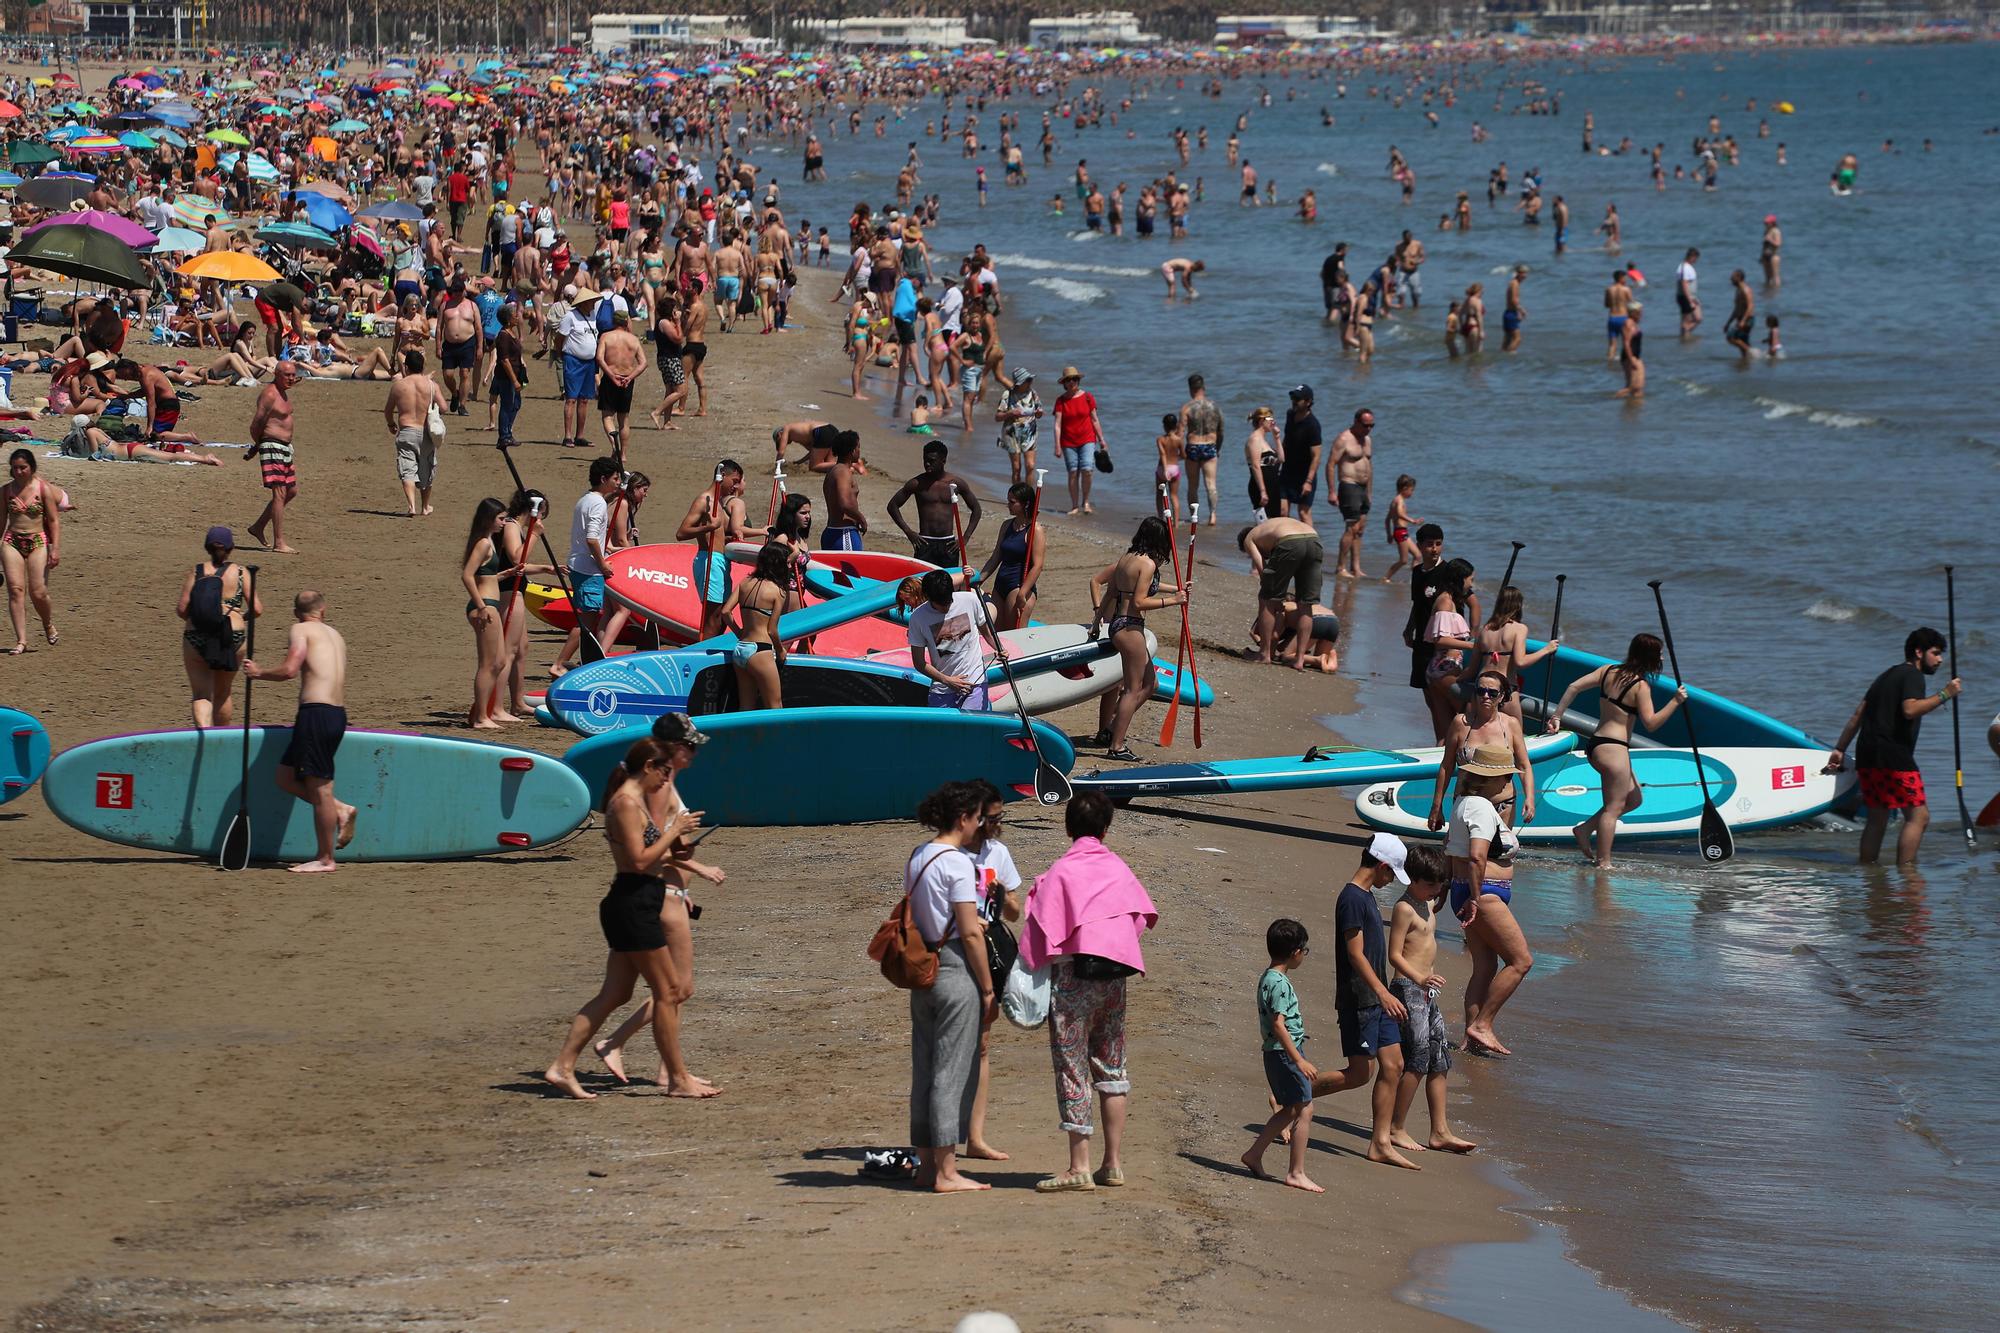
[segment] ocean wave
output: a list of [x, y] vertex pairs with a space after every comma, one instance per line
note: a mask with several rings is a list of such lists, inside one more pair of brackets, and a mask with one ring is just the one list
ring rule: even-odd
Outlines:
[[1863, 614], [1862, 608], [1843, 602], [1835, 597], [1820, 597], [1804, 610], [1803, 615], [1809, 618], [1838, 623], [1847, 623], [1853, 621]]
[[1340, 174], [1337, 164], [1330, 162], [1323, 162], [1316, 165], [1315, 170], [1318, 174], [1322, 174], [1330, 176], [1336, 176]]
[[1689, 380], [1678, 379], [1673, 382], [1680, 385], [1686, 395], [1695, 397], [1706, 396], [1712, 393], [1712, 389], [1708, 387]]
[[1803, 415], [1810, 423], [1834, 429], [1850, 429], [1881, 424], [1878, 419], [1861, 415], [1816, 408], [1810, 405], [1759, 396], [1753, 399], [1753, 403], [1765, 409], [1764, 416], [1768, 421]]
[[1000, 254], [992, 257], [996, 269], [1017, 269], [1038, 272], [1052, 272], [1068, 274], [1086, 274], [1110, 277], [1146, 277], [1156, 275], [1157, 269], [1053, 261], [1017, 254]]
[[1109, 294], [1105, 289], [1094, 284], [1064, 277], [1039, 277], [1031, 280], [1029, 285], [1049, 292], [1061, 300], [1077, 303], [1086, 303], [1104, 298]]
[[1068, 233], [1068, 239], [1073, 242], [1080, 242], [1095, 241], [1101, 239], [1104, 233], [1100, 231], [1094, 231], [1086, 228]]

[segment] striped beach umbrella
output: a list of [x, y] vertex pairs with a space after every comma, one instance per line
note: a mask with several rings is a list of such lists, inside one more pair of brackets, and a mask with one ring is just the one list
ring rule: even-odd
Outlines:
[[171, 210], [175, 218], [183, 224], [197, 230], [205, 230], [209, 224], [208, 220], [211, 216], [218, 222], [226, 225], [233, 220], [227, 208], [217, 201], [210, 201], [192, 193], [183, 193], [174, 200]]
[[[248, 156], [248, 174], [252, 181], [262, 183], [278, 180], [279, 174], [275, 166], [266, 158], [260, 154], [253, 153]], [[218, 164], [225, 173], [233, 173], [238, 160], [244, 155], [236, 153], [227, 153], [218, 158]]]

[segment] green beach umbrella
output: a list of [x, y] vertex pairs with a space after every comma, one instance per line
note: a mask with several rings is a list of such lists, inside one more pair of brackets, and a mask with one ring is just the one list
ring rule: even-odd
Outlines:
[[203, 137], [212, 142], [228, 144], [245, 147], [249, 146], [249, 140], [239, 132], [232, 129], [219, 129], [207, 132]]
[[44, 227], [25, 238], [9, 252], [9, 261], [87, 281], [120, 288], [144, 288], [151, 282], [133, 248], [105, 231], [84, 225], [67, 223]]

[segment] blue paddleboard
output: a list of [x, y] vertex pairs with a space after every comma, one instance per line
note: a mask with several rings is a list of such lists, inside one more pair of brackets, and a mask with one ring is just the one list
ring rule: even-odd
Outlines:
[[[913, 818], [917, 803], [944, 782], [986, 777], [1010, 799], [1032, 795], [1035, 765], [1016, 716], [935, 708], [859, 708], [761, 710], [703, 717], [699, 725], [711, 738], [675, 783], [689, 808], [704, 811], [708, 825], [825, 825]], [[634, 727], [585, 739], [562, 756], [589, 786], [592, 802], [601, 805], [606, 781], [633, 742], [649, 734], [646, 728]], [[1065, 773], [1074, 763], [1074, 750], [1064, 734], [1038, 720], [1031, 724], [1043, 755]]]
[[[342, 801], [360, 807], [353, 840], [338, 859], [360, 861], [456, 859], [545, 845], [571, 833], [590, 814], [589, 791], [570, 768], [546, 754], [466, 740], [380, 731], [350, 730], [336, 755], [335, 792]], [[57, 817], [83, 832], [124, 846], [212, 857], [238, 808], [244, 733], [240, 728], [147, 732], [86, 742], [56, 755], [44, 778], [45, 798]], [[251, 727], [248, 791], [253, 861], [309, 860], [317, 851], [310, 810], [274, 784], [279, 761], [291, 738], [290, 727]]]
[[22, 795], [40, 779], [49, 762], [51, 752], [49, 738], [42, 724], [33, 716], [15, 709], [0, 707], [0, 806]]
[[[1072, 777], [1075, 790], [1095, 790], [1115, 799], [1149, 796], [1184, 796], [1245, 793], [1360, 785], [1435, 775], [1445, 752], [1437, 746], [1401, 751], [1320, 746], [1299, 755], [1127, 767]], [[1538, 763], [1571, 750], [1578, 738], [1564, 731], [1555, 735], [1530, 737], [1527, 746], [1531, 762]]]
[[[567, 672], [548, 688], [546, 708], [565, 726], [587, 737], [650, 722], [663, 713], [687, 713], [698, 716], [736, 711], [741, 705], [731, 651], [712, 649], [635, 653], [602, 659]], [[923, 707], [926, 702], [930, 681], [911, 669], [861, 660], [793, 654], [779, 672], [785, 707]]]
[[[1690, 686], [1688, 707], [1675, 713], [1657, 733], [1643, 733], [1641, 740], [1664, 747], [1681, 748], [1691, 745], [1686, 720], [1689, 709], [1695, 712], [1698, 738], [1704, 747], [1829, 748], [1799, 729], [1702, 688]], [[1565, 646], [1559, 647], [1553, 657], [1532, 665], [1522, 675], [1522, 705], [1530, 720], [1543, 715], [1539, 704], [1553, 706], [1571, 682], [1604, 665], [1613, 664], [1616, 660]], [[1601, 695], [1593, 689], [1572, 700], [1566, 725], [1585, 731], [1598, 719]], [[1648, 679], [1655, 709], [1665, 706], [1680, 684], [1663, 673]], [[1539, 651], [1545, 641], [1530, 638], [1526, 645], [1528, 651]], [[1547, 700], [1541, 700], [1545, 677], [1549, 679]]]

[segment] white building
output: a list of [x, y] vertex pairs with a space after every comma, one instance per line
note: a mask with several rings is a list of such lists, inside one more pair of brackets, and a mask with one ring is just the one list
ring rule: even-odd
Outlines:
[[633, 53], [641, 53], [669, 46], [716, 45], [747, 38], [748, 30], [743, 16], [716, 15], [610, 13], [594, 15], [590, 22], [590, 46], [593, 53], [601, 55], [620, 50]]
[[1066, 17], [1033, 18], [1029, 24], [1029, 44], [1038, 49], [1056, 49], [1068, 47], [1117, 48], [1158, 44], [1158, 35], [1142, 31], [1138, 19], [1131, 11], [1102, 11]]
[[1377, 35], [1363, 19], [1349, 16], [1265, 15], [1220, 15], [1216, 20], [1215, 45], [1285, 45], [1359, 39]]
[[975, 40], [969, 36], [966, 18], [879, 15], [832, 20], [798, 20], [791, 25], [798, 31], [812, 34], [817, 40], [833, 46], [914, 48], [927, 50], [991, 44], [983, 39]]

